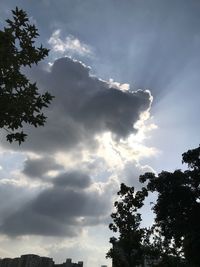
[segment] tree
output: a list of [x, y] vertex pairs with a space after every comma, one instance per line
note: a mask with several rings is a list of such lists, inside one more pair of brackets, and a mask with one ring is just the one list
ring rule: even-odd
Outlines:
[[119, 200], [114, 203], [116, 211], [111, 214], [113, 221], [109, 226], [109, 227], [113, 232], [118, 233], [119, 237], [118, 238], [112, 237], [110, 240], [112, 247], [107, 254], [107, 258], [112, 258], [114, 267], [133, 267], [143, 263], [144, 257], [143, 243], [145, 235], [146, 229], [140, 227], [141, 219], [141, 215], [138, 211], [143, 205], [143, 201], [148, 192], [143, 187], [142, 191], [135, 192], [133, 187], [129, 187], [122, 183], [121, 186], [119, 193], [118, 191]]
[[189, 267], [195, 267], [200, 266], [200, 259], [199, 255], [200, 247], [200, 145], [197, 149], [190, 150], [182, 155], [183, 163], [188, 164], [188, 169], [184, 171], [176, 170], [173, 173], [164, 171], [157, 175], [151, 173], [147, 173], [139, 177], [141, 182], [147, 182], [146, 190], [158, 193], [158, 197], [153, 209], [155, 213], [155, 222], [154, 226], [160, 229], [163, 239], [163, 243], [166, 249], [170, 250], [171, 255], [184, 256]]
[[[122, 266], [126, 267], [142, 265], [143, 266], [146, 259], [150, 260], [150, 266], [165, 267], [196, 267], [200, 266], [200, 258], [198, 254], [200, 250], [200, 145], [197, 149], [190, 150], [182, 155], [183, 162], [189, 166], [185, 171], [177, 170], [173, 172], [162, 171], [160, 174], [150, 173], [146, 173], [140, 176], [140, 182], [147, 184], [143, 187], [141, 191], [135, 192], [133, 187], [129, 187], [122, 183], [119, 193], [118, 191], [119, 200], [114, 203], [116, 211], [111, 214], [113, 221], [109, 226], [111, 230], [118, 234], [118, 238], [112, 237], [109, 242], [113, 245], [106, 257], [112, 258], [114, 267]], [[157, 194], [157, 199], [153, 206], [153, 210], [155, 214], [155, 220], [153, 226], [149, 229], [141, 228], [141, 215], [138, 210], [144, 205], [144, 200], [150, 192]]]
[[159, 229], [154, 226], [150, 227], [149, 229], [141, 227], [141, 215], [138, 210], [144, 205], [144, 200], [148, 195], [148, 191], [144, 188], [140, 191], [135, 192], [134, 187], [129, 187], [122, 183], [121, 186], [119, 193], [118, 191], [119, 200], [114, 203], [116, 211], [111, 214], [113, 221], [109, 226], [112, 231], [118, 234], [118, 238], [114, 237], [109, 238], [112, 245], [112, 247], [108, 252], [106, 257], [112, 259], [113, 267], [124, 267], [145, 266], [147, 265], [153, 267], [186, 267], [181, 257], [178, 257], [174, 255], [165, 247], [163, 238]]
[[36, 83], [31, 83], [27, 77], [22, 72], [22, 67], [32, 66], [32, 64], [36, 64], [48, 55], [49, 50], [42, 46], [38, 47], [34, 45], [36, 37], [39, 36], [37, 28], [29, 22], [26, 12], [17, 8], [12, 11], [13, 19], [6, 20], [7, 24], [7, 27], [0, 31], [0, 128], [6, 130], [7, 134], [7, 140], [10, 142], [18, 140], [19, 144], [25, 140], [26, 135], [23, 131], [24, 124], [29, 124], [35, 126], [35, 127], [44, 125], [46, 118], [41, 111], [44, 107], [48, 107], [53, 98], [54, 97], [47, 92], [40, 94], [36, 85]]

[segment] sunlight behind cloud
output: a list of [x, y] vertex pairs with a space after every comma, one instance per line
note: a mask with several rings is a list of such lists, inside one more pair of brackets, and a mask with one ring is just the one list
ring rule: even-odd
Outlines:
[[[200, 123], [199, 125], [200, 74], [199, 48], [200, 1], [177, 0], [173, 1], [139, 1], [89, 0], [81, 1], [67, 0], [55, 1], [45, 0], [37, 1], [1, 0], [0, 23], [2, 31], [5, 24], [5, 19], [10, 18], [12, 9], [16, 6], [26, 11], [32, 24], [36, 24], [39, 34], [37, 42], [50, 49], [49, 57], [40, 64], [25, 71], [31, 81], [36, 82], [41, 91], [48, 91], [55, 96], [51, 105], [43, 114], [48, 118], [44, 127], [34, 128], [27, 128], [28, 138], [22, 145], [7, 143], [3, 129], [1, 135], [0, 168], [0, 248], [1, 257], [16, 257], [22, 254], [33, 253], [51, 257], [58, 263], [64, 262], [68, 256], [75, 262], [83, 260], [86, 267], [111, 266], [111, 261], [105, 260], [105, 255], [109, 248], [109, 238], [112, 234], [108, 229], [111, 214], [117, 191], [122, 183], [140, 190], [142, 186], [138, 178], [146, 172], [158, 173], [162, 170], [170, 171], [181, 168], [181, 153], [199, 144]], [[143, 211], [145, 226], [151, 225], [153, 219], [149, 202], [155, 199], [150, 196], [145, 203]]]
[[97, 154], [105, 158], [109, 166], [113, 168], [121, 166], [122, 167], [126, 161], [133, 160], [137, 162], [142, 158], [147, 157], [154, 156], [159, 152], [153, 147], [149, 147], [144, 145], [144, 141], [149, 135], [150, 131], [157, 129], [157, 127], [152, 121], [151, 123], [152, 118], [150, 116], [150, 112], [149, 110], [142, 113], [139, 120], [136, 122], [135, 127], [137, 129], [137, 133], [130, 135], [127, 139], [115, 140], [110, 132], [105, 133], [97, 137], [97, 139], [100, 145], [99, 149]]
[[118, 82], [117, 82], [110, 78], [108, 84], [109, 84], [109, 88], [113, 87], [114, 88], [120, 89], [122, 91], [128, 91], [130, 89], [130, 85], [127, 83], [122, 83], [122, 84]]

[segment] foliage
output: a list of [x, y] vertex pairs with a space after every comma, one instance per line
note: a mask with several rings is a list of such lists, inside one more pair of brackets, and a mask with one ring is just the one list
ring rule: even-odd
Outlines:
[[37, 63], [48, 55], [48, 49], [42, 47], [42, 45], [39, 47], [34, 46], [35, 40], [39, 35], [36, 27], [30, 23], [26, 13], [16, 7], [16, 9], [12, 11], [13, 19], [6, 20], [7, 24], [7, 27], [0, 31], [0, 128], [7, 130], [7, 140], [10, 142], [18, 140], [19, 144], [25, 140], [26, 135], [23, 131], [24, 124], [29, 124], [35, 126], [35, 127], [44, 125], [46, 118], [41, 111], [44, 107], [48, 107], [53, 97], [47, 92], [43, 94], [39, 94], [36, 83], [31, 83], [28, 79], [22, 72], [22, 67], [31, 66]]
[[143, 201], [147, 193], [146, 189], [144, 189], [135, 193], [134, 187], [129, 187], [122, 183], [119, 193], [118, 191], [119, 200], [114, 203], [116, 211], [111, 214], [113, 221], [109, 226], [112, 231], [119, 234], [118, 239], [113, 236], [110, 240], [112, 247], [108, 253], [107, 252], [107, 257], [113, 259], [113, 266], [118, 267], [122, 266], [126, 267], [137, 266], [143, 262], [143, 248], [142, 244], [145, 236], [146, 229], [140, 227], [141, 219], [141, 215], [138, 211], [143, 205]]
[[184, 171], [178, 170], [174, 171], [173, 173], [164, 171], [157, 175], [151, 173], [147, 173], [139, 177], [141, 182], [147, 182], [147, 190], [151, 192], [157, 192], [158, 196], [157, 201], [153, 208], [155, 215], [155, 227], [159, 228], [164, 241], [163, 243], [166, 250], [170, 248], [170, 254], [177, 256], [184, 256], [189, 266], [200, 266], [200, 258], [198, 254], [200, 250], [200, 147], [197, 148], [182, 154], [183, 162], [188, 165], [188, 169]]
[[[200, 266], [200, 259], [199, 255], [200, 247], [200, 145], [197, 149], [190, 150], [182, 155], [183, 162], [189, 166], [185, 171], [177, 170], [173, 172], [162, 171], [160, 174], [150, 173], [146, 173], [140, 176], [140, 182], [146, 184], [141, 191], [135, 192], [133, 187], [129, 187], [121, 183], [121, 188], [118, 194], [119, 200], [114, 203], [116, 211], [110, 215], [114, 221], [108, 226], [111, 230], [118, 234], [118, 238], [113, 237], [109, 240], [112, 246], [106, 257], [112, 258], [114, 267], [145, 266], [145, 261], [149, 260], [151, 267], [196, 267]], [[149, 229], [141, 228], [141, 215], [139, 211], [149, 193], [156, 193], [157, 199], [153, 206], [153, 210], [155, 214], [155, 220], [153, 226]]]
[[159, 266], [168, 267], [176, 267], [178, 263], [180, 267], [184, 267], [186, 266], [181, 264], [181, 258], [168, 254], [168, 250], [166, 250], [163, 244], [163, 239], [160, 232], [158, 228], [154, 227], [148, 229], [141, 227], [141, 215], [138, 210], [143, 206], [145, 197], [147, 197], [149, 192], [144, 188], [140, 191], [135, 192], [133, 187], [129, 187], [122, 183], [121, 186], [119, 193], [118, 191], [119, 200], [114, 203], [116, 211], [111, 214], [113, 221], [109, 226], [109, 227], [113, 232], [118, 234], [118, 238], [114, 237], [110, 238], [110, 242], [112, 245], [112, 247], [107, 254], [107, 258], [112, 258], [113, 263], [113, 267], [122, 267], [146, 266], [145, 263], [149, 264], [153, 267]]

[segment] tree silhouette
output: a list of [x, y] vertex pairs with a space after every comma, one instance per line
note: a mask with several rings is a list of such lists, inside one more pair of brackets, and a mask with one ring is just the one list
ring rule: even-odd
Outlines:
[[0, 128], [6, 130], [7, 134], [7, 140], [10, 142], [15, 141], [19, 142], [19, 144], [25, 140], [26, 135], [23, 131], [24, 124], [29, 124], [35, 126], [35, 127], [44, 125], [46, 118], [41, 111], [44, 107], [48, 107], [53, 97], [47, 92], [40, 94], [36, 85], [36, 83], [31, 83], [27, 77], [22, 72], [22, 67], [31, 66], [38, 63], [41, 60], [48, 55], [49, 50], [41, 46], [39, 47], [34, 46], [35, 38], [39, 36], [38, 31], [35, 25], [31, 25], [26, 13], [26, 12], [17, 8], [12, 11], [13, 19], [6, 20], [7, 24], [7, 27], [0, 31]]
[[197, 149], [190, 150], [182, 155], [183, 163], [188, 164], [188, 169], [184, 171], [178, 170], [174, 171], [173, 173], [164, 171], [157, 175], [151, 173], [147, 173], [139, 177], [141, 182], [147, 182], [147, 190], [151, 192], [157, 192], [158, 196], [157, 201], [153, 208], [155, 215], [155, 227], [159, 228], [163, 237], [165, 248], [169, 250], [172, 255], [184, 256], [188, 265], [188, 266], [195, 267], [200, 266], [200, 259], [199, 255], [200, 247], [200, 145]]
[[138, 211], [143, 205], [143, 201], [147, 193], [146, 189], [136, 192], [134, 191], [134, 187], [129, 187], [122, 183], [121, 186], [119, 193], [118, 191], [119, 200], [114, 203], [116, 211], [111, 214], [113, 221], [109, 226], [109, 227], [113, 232], [118, 233], [119, 237], [118, 238], [112, 237], [110, 240], [112, 247], [107, 254], [107, 258], [112, 258], [114, 267], [120, 267], [122, 266], [127, 267], [131, 267], [137, 266], [143, 262], [144, 258], [143, 250], [143, 246], [142, 246], [145, 234], [145, 229], [140, 227], [141, 219], [141, 215]]
[[148, 191], [144, 188], [140, 191], [135, 192], [134, 187], [129, 187], [122, 183], [121, 186], [119, 193], [118, 191], [119, 200], [114, 203], [116, 211], [111, 214], [113, 221], [109, 226], [110, 229], [118, 235], [118, 238], [114, 237], [109, 238], [112, 245], [112, 247], [108, 252], [106, 256], [107, 258], [111, 258], [113, 263], [113, 267], [118, 267], [145, 266], [147, 265], [153, 267], [185, 267], [181, 257], [173, 255], [169, 249], [166, 249], [161, 232], [154, 226], [148, 229], [141, 226], [141, 215], [138, 210], [144, 205], [144, 200], [148, 195]]
[[[129, 187], [122, 183], [118, 193], [119, 199], [114, 203], [115, 211], [111, 215], [113, 222], [108, 227], [116, 233], [118, 237], [112, 237], [110, 240], [112, 247], [107, 254], [107, 257], [112, 259], [113, 263], [113, 267], [118, 267], [145, 266], [145, 260], [149, 261], [150, 266], [165, 267], [200, 267], [200, 261], [199, 252], [200, 250], [200, 147], [190, 150], [182, 155], [183, 162], [189, 166], [185, 171], [177, 170], [171, 172], [163, 171], [157, 175], [153, 173], [146, 173], [140, 176], [140, 182], [146, 184], [141, 191], [135, 192], [134, 187]], [[157, 199], [153, 207], [155, 218], [153, 226], [148, 229], [141, 227], [141, 215], [138, 210], [144, 205], [144, 200], [150, 192], [157, 194]]]

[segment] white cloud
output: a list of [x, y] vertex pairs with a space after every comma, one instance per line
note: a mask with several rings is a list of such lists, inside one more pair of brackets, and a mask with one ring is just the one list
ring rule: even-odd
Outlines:
[[130, 89], [130, 85], [127, 83], [119, 84], [121, 83], [117, 82], [110, 78], [108, 83], [110, 88], [113, 88], [111, 87], [122, 90], [123, 91], [128, 91]]
[[54, 31], [48, 41], [48, 42], [51, 46], [53, 52], [56, 52], [62, 55], [66, 55], [70, 56], [71, 55], [90, 56], [93, 54], [92, 49], [90, 46], [82, 42], [77, 38], [72, 35], [69, 35], [64, 38], [61, 38], [61, 32], [59, 29]]

